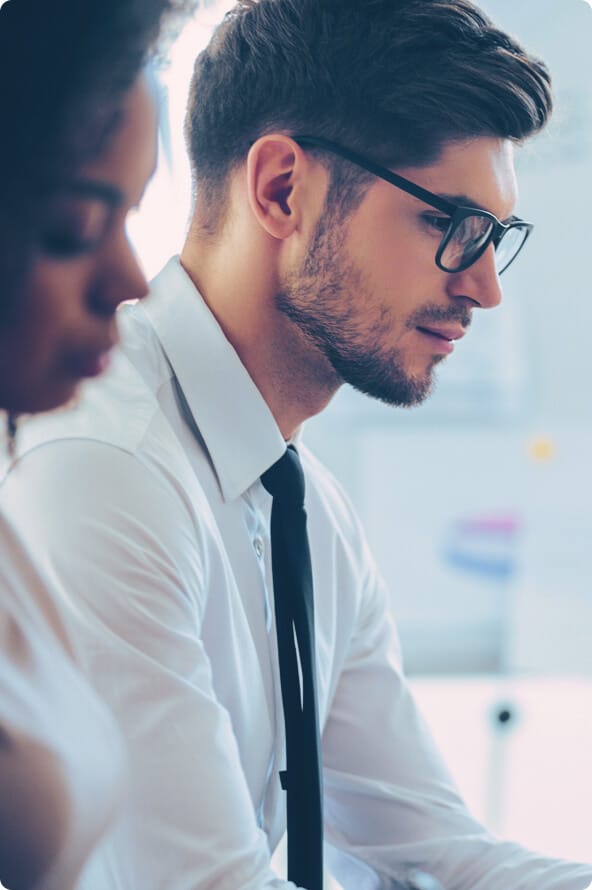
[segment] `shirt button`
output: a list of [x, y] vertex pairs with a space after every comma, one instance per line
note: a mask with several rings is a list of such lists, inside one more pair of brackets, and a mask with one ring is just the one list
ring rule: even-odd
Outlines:
[[260, 560], [262, 558], [264, 551], [264, 543], [261, 537], [257, 536], [253, 542], [253, 546], [257, 556]]

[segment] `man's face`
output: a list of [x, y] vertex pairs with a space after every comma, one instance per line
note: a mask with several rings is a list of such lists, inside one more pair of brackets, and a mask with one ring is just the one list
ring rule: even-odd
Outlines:
[[[454, 349], [454, 341], [464, 334], [470, 323], [473, 309], [495, 307], [502, 298], [491, 245], [475, 264], [462, 272], [449, 274], [436, 267], [435, 256], [447, 223], [444, 214], [382, 180], [375, 179], [356, 210], [345, 221], [335, 223], [326, 212], [320, 218], [306, 255], [282, 280], [276, 306], [295, 324], [300, 335], [316, 353], [311, 365], [321, 368], [325, 381], [332, 378], [336, 386], [346, 381], [358, 390], [393, 405], [408, 406], [422, 402], [432, 389], [434, 368]], [[437, 162], [427, 167], [396, 169], [399, 173], [427, 189], [458, 204], [481, 207], [505, 221], [511, 214], [517, 197], [512, 146], [508, 141], [484, 137], [446, 146]]]

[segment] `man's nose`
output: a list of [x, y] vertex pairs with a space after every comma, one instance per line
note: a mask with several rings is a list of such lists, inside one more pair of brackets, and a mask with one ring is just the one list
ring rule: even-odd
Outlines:
[[495, 255], [494, 246], [491, 244], [477, 261], [463, 271], [451, 274], [448, 286], [448, 292], [451, 297], [460, 297], [470, 300], [475, 307], [482, 308], [493, 308], [499, 305], [502, 299], [502, 291], [499, 277], [495, 265]]

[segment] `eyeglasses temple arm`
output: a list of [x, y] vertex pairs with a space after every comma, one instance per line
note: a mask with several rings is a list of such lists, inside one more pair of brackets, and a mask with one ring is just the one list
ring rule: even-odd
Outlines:
[[317, 147], [329, 151], [350, 161], [371, 173], [402, 189], [425, 203], [440, 210], [448, 216], [452, 216], [458, 208], [455, 204], [449, 202], [401, 176], [346, 148], [341, 147], [330, 141], [319, 137], [297, 136], [293, 140], [302, 147]]

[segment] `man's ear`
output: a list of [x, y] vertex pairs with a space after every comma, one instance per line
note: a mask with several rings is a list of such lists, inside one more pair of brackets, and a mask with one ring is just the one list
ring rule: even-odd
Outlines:
[[259, 223], [274, 239], [286, 239], [300, 226], [302, 214], [301, 202], [303, 197], [302, 180], [306, 163], [302, 150], [291, 138], [280, 134], [271, 134], [259, 138], [252, 146], [247, 157], [247, 175], [249, 202], [252, 210]]

